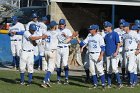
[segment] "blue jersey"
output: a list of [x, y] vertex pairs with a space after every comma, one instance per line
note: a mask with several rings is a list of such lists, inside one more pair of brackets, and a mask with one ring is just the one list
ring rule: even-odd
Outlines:
[[105, 52], [106, 56], [110, 56], [114, 54], [115, 53], [117, 48], [117, 44], [120, 43], [119, 36], [117, 33], [117, 32], [112, 31], [112, 32], [107, 34], [105, 37], [105, 45], [106, 43], [105, 48]]

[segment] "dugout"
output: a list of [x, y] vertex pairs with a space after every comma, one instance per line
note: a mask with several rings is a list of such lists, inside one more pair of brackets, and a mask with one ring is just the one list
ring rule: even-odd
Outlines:
[[81, 37], [85, 37], [86, 34], [87, 36], [88, 30], [87, 32], [87, 27], [92, 24], [99, 24], [101, 29], [103, 28], [102, 26], [103, 22], [107, 20], [113, 23], [115, 28], [116, 27], [118, 26], [119, 19], [123, 18], [129, 22], [133, 23], [135, 19], [140, 19], [139, 14], [140, 16], [140, 1], [132, 0], [127, 1], [123, 0], [52, 0], [51, 3], [50, 7], [50, 11], [51, 19], [54, 20], [58, 21], [61, 18], [63, 18], [67, 20], [67, 24], [68, 28], [72, 30], [73, 31], [79, 31]]

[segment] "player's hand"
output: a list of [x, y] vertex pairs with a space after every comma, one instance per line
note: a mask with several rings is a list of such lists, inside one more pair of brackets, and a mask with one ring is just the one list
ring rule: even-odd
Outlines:
[[42, 39], [44, 39], [48, 37], [47, 35], [43, 34], [42, 37]]
[[138, 55], [139, 54], [139, 50], [136, 50], [135, 55]]
[[100, 62], [102, 60], [103, 56], [101, 55], [100, 55], [97, 61], [98, 62]]
[[83, 51], [83, 46], [80, 50], [81, 54]]
[[115, 52], [113, 55], [115, 58], [118, 54], [118, 52]]
[[68, 37], [67, 36], [63, 31], [61, 35], [63, 35], [64, 37]]
[[79, 35], [78, 32], [73, 32], [72, 37], [77, 37]]
[[15, 35], [17, 33], [15, 32], [9, 32], [13, 35]]

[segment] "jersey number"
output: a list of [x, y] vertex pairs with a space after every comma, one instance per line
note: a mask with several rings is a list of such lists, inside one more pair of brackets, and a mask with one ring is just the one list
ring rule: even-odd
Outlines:
[[49, 35], [48, 38], [45, 40], [50, 43], [50, 41], [51, 37]]
[[97, 48], [97, 45], [93, 44], [93, 48]]
[[129, 41], [129, 44], [133, 43], [131, 42], [133, 41]]

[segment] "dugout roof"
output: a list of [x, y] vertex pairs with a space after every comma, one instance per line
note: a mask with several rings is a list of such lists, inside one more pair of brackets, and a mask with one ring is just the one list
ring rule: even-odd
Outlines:
[[111, 4], [116, 5], [123, 5], [136, 6], [140, 6], [140, 0], [50, 0], [53, 1], [59, 2], [72, 3], [84, 3], [97, 4], [106, 4], [113, 5]]

